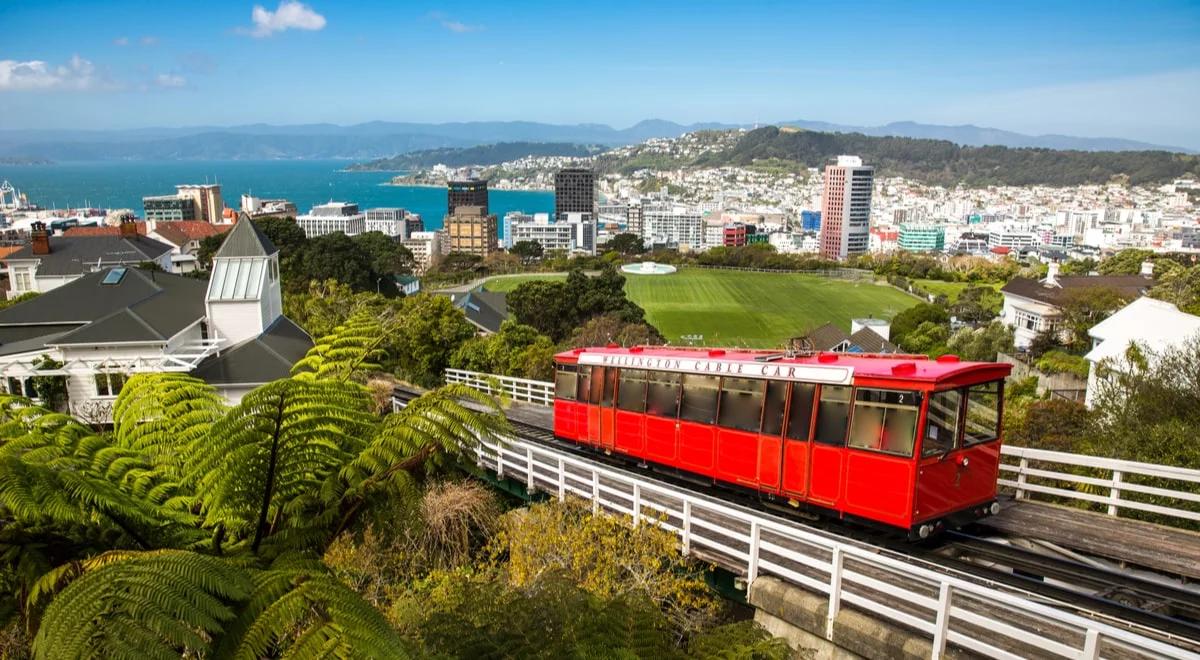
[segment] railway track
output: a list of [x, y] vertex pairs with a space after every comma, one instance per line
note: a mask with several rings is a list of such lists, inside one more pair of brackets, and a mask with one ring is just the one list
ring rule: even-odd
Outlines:
[[[973, 578], [981, 584], [1015, 590], [1044, 603], [1152, 631], [1171, 641], [1188, 640], [1192, 649], [1200, 652], [1200, 594], [1180, 587], [1053, 556], [954, 530], [920, 544], [909, 543], [896, 535], [865, 527], [849, 526], [826, 518], [798, 520], [786, 505], [771, 504], [733, 490], [721, 489], [720, 498], [770, 514], [790, 524], [801, 524], [846, 542], [852, 542], [908, 560], [920, 562], [924, 567]], [[625, 471], [644, 471], [661, 481], [702, 494], [713, 487], [696, 479], [682, 478], [676, 471], [655, 469], [651, 466], [634, 468], [628, 461], [557, 440], [551, 430], [542, 426], [510, 418], [509, 423], [520, 438], [567, 452]], [[420, 394], [397, 387], [395, 397], [405, 403]]]

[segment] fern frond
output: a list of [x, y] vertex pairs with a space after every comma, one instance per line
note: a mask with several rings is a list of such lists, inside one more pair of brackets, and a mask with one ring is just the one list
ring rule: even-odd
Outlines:
[[207, 640], [221, 631], [224, 623], [234, 618], [234, 603], [248, 598], [253, 586], [246, 571], [229, 561], [185, 551], [162, 550], [122, 556], [116, 561], [102, 562], [93, 570], [85, 570], [54, 598], [46, 609], [33, 644], [35, 657], [61, 659], [123, 657], [178, 657], [184, 653], [204, 654], [208, 647]]
[[175, 474], [180, 470], [182, 459], [194, 444], [204, 440], [213, 424], [227, 411], [224, 401], [214, 388], [201, 380], [182, 374], [162, 373], [158, 374], [136, 374], [125, 384], [113, 407], [113, 436], [119, 446], [135, 450], [148, 457], [157, 465], [168, 466]]
[[305, 356], [292, 367], [293, 376], [300, 379], [326, 379], [344, 381], [360, 381], [371, 371], [379, 371], [381, 367], [378, 361], [386, 355], [381, 348], [390, 331], [380, 319], [368, 310], [359, 310], [329, 334], [318, 339]]
[[369, 412], [370, 401], [366, 390], [357, 384], [320, 380], [283, 379], [254, 390], [212, 427], [204, 450], [194, 452], [187, 467], [190, 480], [197, 484], [207, 525], [224, 525], [235, 537], [253, 536], [252, 547], [256, 552], [267, 532], [268, 521], [282, 520], [282, 525], [303, 524], [305, 520], [286, 516], [290, 503], [320, 490], [320, 485], [362, 449], [365, 439], [374, 435], [379, 420]]

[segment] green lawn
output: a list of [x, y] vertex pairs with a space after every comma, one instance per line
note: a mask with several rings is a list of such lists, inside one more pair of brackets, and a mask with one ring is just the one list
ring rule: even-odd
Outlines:
[[[808, 275], [708, 270], [691, 268], [666, 276], [626, 275], [626, 290], [630, 298], [646, 310], [648, 319], [674, 344], [682, 343], [681, 334], [702, 334], [706, 345], [777, 347], [788, 338], [827, 322], [834, 322], [848, 332], [850, 318], [871, 316], [890, 318], [900, 311], [915, 304], [917, 300], [889, 286], [867, 282], [857, 283]], [[560, 279], [564, 276], [530, 275], [492, 279], [485, 284], [488, 291], [511, 291], [521, 283], [535, 279]]]
[[998, 290], [1002, 285], [997, 283], [982, 283], [950, 282], [938, 280], [922, 279], [914, 279], [912, 282], [927, 291], [935, 295], [946, 295], [948, 300], [952, 303], [957, 297], [961, 291], [971, 286], [984, 286], [993, 288]]
[[859, 283], [800, 274], [764, 273], [694, 269], [685, 269], [675, 274], [664, 276], [627, 275], [626, 291], [631, 298], [645, 309], [649, 320], [673, 343], [681, 343], [680, 335], [702, 333], [706, 345], [777, 347], [788, 338], [827, 322], [834, 322], [848, 332], [851, 318], [871, 316], [888, 318], [915, 304], [917, 300], [889, 286], [867, 282]]
[[510, 292], [523, 283], [535, 280], [565, 280], [565, 275], [539, 274], [522, 274], [524, 275], [502, 276], [496, 277], [485, 282], [483, 290], [495, 292], [502, 292], [506, 293]]

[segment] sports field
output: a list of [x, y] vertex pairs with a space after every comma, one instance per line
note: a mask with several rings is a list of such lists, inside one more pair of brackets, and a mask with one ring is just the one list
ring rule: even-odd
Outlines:
[[946, 295], [950, 302], [955, 301], [960, 293], [965, 289], [972, 286], [990, 287], [997, 290], [1002, 284], [984, 283], [950, 282], [940, 280], [920, 279], [916, 279], [912, 282], [935, 295]]
[[[788, 338], [827, 322], [834, 322], [848, 332], [850, 318], [863, 317], [889, 318], [919, 301], [887, 285], [868, 282], [859, 283], [799, 274], [742, 272], [690, 268], [671, 275], [659, 276], [626, 275], [626, 289], [628, 296], [646, 310], [648, 319], [674, 344], [684, 343], [681, 335], [703, 334], [705, 345], [776, 347]], [[510, 291], [527, 278], [507, 278], [489, 281], [487, 289]]]

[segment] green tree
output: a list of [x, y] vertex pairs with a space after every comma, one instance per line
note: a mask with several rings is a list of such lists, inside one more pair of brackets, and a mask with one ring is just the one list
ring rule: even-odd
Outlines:
[[985, 286], [968, 286], [959, 293], [949, 311], [954, 316], [960, 321], [974, 325], [985, 323], [995, 318], [999, 313], [1003, 304], [1003, 296], [993, 288]]
[[906, 351], [912, 353], [927, 354], [933, 356], [941, 355], [948, 351], [947, 343], [950, 338], [949, 326], [929, 321], [924, 321], [914, 330], [904, 335], [903, 341], [899, 345]]
[[1003, 323], [998, 321], [994, 321], [978, 329], [964, 328], [952, 334], [947, 343], [947, 350], [965, 360], [980, 361], [995, 361], [999, 352], [1010, 352], [1013, 347], [1013, 330]]
[[1035, 360], [1050, 351], [1063, 347], [1059, 330], [1054, 326], [1050, 326], [1040, 331], [1033, 339], [1028, 347], [1028, 351]]
[[643, 254], [645, 250], [643, 239], [638, 235], [630, 233], [620, 233], [610, 239], [605, 246], [606, 250], [614, 251], [622, 255], [631, 256]]
[[491, 336], [473, 338], [461, 345], [451, 358], [450, 366], [457, 368], [496, 374], [543, 380], [550, 380], [553, 376], [553, 356], [556, 348], [550, 339], [533, 328], [510, 319], [503, 322], [499, 331]]
[[892, 342], [905, 347], [905, 337], [924, 323], [928, 322], [938, 325], [949, 324], [949, 315], [944, 307], [928, 303], [920, 303], [901, 312], [892, 319], [891, 328]]
[[1130, 248], [1123, 250], [1108, 258], [1101, 261], [1098, 267], [1099, 272], [1104, 275], [1134, 275], [1140, 273], [1143, 262], [1149, 260], [1154, 256], [1154, 252], [1150, 250]]
[[448, 297], [421, 293], [404, 299], [400, 307], [398, 323], [393, 334], [395, 338], [393, 345], [397, 353], [396, 362], [402, 374], [414, 383], [430, 386], [441, 382], [444, 369], [449, 366], [452, 355], [465, 342], [476, 335], [476, 330], [459, 309], [455, 308]]
[[1180, 310], [1188, 313], [1200, 315], [1200, 266], [1194, 266], [1189, 268], [1182, 267], [1169, 269], [1159, 275], [1157, 284], [1150, 290], [1149, 295], [1161, 300], [1175, 304]]
[[352, 238], [354, 244], [368, 255], [372, 270], [377, 277], [411, 273], [414, 265], [414, 258], [410, 250], [396, 239], [378, 231], [360, 233]]
[[603, 346], [611, 342], [622, 346], [649, 345], [662, 344], [665, 340], [656, 328], [644, 322], [626, 322], [617, 314], [607, 313], [593, 317], [574, 330], [566, 343], [571, 347], [586, 347]]
[[542, 258], [544, 252], [543, 247], [540, 242], [533, 240], [524, 240], [515, 242], [511, 249], [511, 253], [520, 258], [523, 263], [527, 265]]
[[375, 271], [370, 254], [359, 247], [351, 238], [340, 232], [335, 232], [308, 240], [291, 261], [293, 265], [291, 270], [292, 280], [290, 284], [292, 289], [307, 287], [310, 281], [336, 280], [349, 286], [354, 291], [378, 291], [392, 296], [397, 292], [393, 281], [380, 275]]
[[1130, 300], [1116, 290], [1106, 287], [1084, 287], [1068, 291], [1061, 306], [1061, 328], [1065, 336], [1065, 344], [1072, 351], [1081, 353], [1089, 347], [1091, 342], [1088, 333], [1092, 327], [1126, 305]]
[[1072, 259], [1062, 264], [1060, 268], [1060, 274], [1067, 276], [1077, 275], [1084, 276], [1089, 274], [1097, 269], [1099, 263], [1093, 258], [1090, 257], [1082, 259]]
[[280, 257], [284, 259], [298, 253], [304, 247], [308, 239], [304, 231], [295, 221], [293, 217], [271, 217], [253, 221], [256, 227], [271, 240], [273, 244], [280, 252]]

